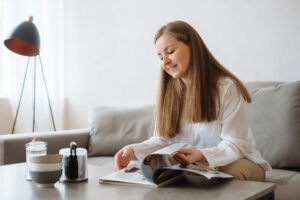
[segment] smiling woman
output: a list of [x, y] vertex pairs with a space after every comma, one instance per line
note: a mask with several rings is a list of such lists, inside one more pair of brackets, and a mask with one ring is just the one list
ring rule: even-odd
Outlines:
[[[141, 143], [128, 145], [115, 154], [115, 163], [116, 169], [121, 169], [127, 166], [130, 161], [136, 159], [142, 161], [144, 157], [152, 151], [178, 143], [183, 143], [188, 145], [178, 150], [174, 158], [179, 164], [188, 165], [197, 162], [203, 162], [214, 168], [231, 175], [235, 178], [241, 180], [265, 181], [265, 171], [271, 169], [269, 164], [256, 149], [254, 138], [248, 124], [247, 113], [247, 104], [251, 102], [250, 94], [240, 80], [219, 63], [210, 52], [196, 30], [186, 22], [180, 21], [175, 21], [162, 26], [155, 36], [155, 44], [157, 53], [161, 60], [161, 77], [157, 100], [155, 117], [156, 123], [153, 137]], [[214, 144], [208, 142], [211, 135], [215, 135], [219, 142]]]
[[157, 39], [156, 44], [156, 49], [158, 53], [157, 53], [161, 60], [161, 67], [169, 74], [174, 78], [181, 78], [184, 80], [182, 81], [187, 81], [186, 76], [187, 76], [188, 68], [190, 61], [190, 50], [188, 46], [182, 42], [177, 40], [173, 37], [170, 35], [162, 35], [161, 37]]

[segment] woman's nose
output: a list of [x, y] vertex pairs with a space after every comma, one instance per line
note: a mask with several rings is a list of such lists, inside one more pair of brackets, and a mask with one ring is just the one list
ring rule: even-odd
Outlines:
[[166, 57], [163, 59], [163, 62], [164, 66], [165, 66], [170, 63], [170, 59]]

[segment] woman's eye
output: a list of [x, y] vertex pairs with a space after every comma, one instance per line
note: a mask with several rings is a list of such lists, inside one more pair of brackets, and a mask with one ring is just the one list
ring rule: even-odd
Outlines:
[[170, 54], [174, 53], [174, 50], [171, 50], [167, 51], [168, 54]]

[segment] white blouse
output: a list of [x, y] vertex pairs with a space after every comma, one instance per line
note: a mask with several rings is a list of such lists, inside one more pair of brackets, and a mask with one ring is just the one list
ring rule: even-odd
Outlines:
[[154, 135], [150, 138], [141, 143], [128, 145], [133, 149], [135, 154], [140, 162], [143, 158], [154, 151], [175, 143], [185, 143], [189, 146], [199, 149], [205, 157], [211, 167], [225, 166], [241, 158], [245, 158], [261, 166], [266, 170], [272, 169], [268, 162], [264, 160], [259, 152], [255, 148], [255, 141], [253, 137], [252, 132], [248, 125], [248, 120], [247, 113], [248, 105], [239, 92], [233, 81], [227, 77], [219, 81], [218, 84], [220, 91], [220, 114], [217, 120], [211, 122], [189, 123], [182, 122], [181, 124], [179, 133], [173, 138], [167, 139], [160, 137], [158, 133], [154, 132]]

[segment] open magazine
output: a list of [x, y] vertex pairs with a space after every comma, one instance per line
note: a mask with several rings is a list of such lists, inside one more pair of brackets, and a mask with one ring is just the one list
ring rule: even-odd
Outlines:
[[211, 168], [207, 164], [201, 163], [195, 163], [188, 165], [183, 165], [177, 162], [176, 161], [175, 156], [178, 150], [185, 146], [185, 144], [174, 144], [154, 152], [145, 157], [141, 164], [136, 161], [131, 161], [127, 167], [121, 170], [112, 173], [100, 178], [100, 183], [115, 183], [138, 184], [152, 186], [156, 187], [161, 186], [174, 181], [183, 176], [187, 174], [191, 174], [204, 177], [208, 180], [214, 178], [232, 178], [232, 176], [221, 172]]

